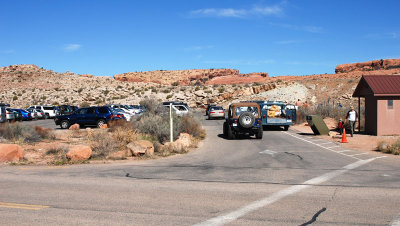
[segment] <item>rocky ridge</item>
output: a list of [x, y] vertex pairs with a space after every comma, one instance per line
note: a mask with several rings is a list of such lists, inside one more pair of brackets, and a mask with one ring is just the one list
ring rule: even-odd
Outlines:
[[239, 74], [239, 70], [231, 69], [194, 69], [192, 70], [162, 70], [142, 72], [131, 72], [115, 75], [114, 79], [119, 81], [136, 82], [140, 82], [153, 83], [167, 85], [176, 84], [183, 85], [206, 84], [236, 84], [256, 82], [261, 82], [265, 81], [268, 76], [268, 73], [259, 73], [243, 74]]
[[[381, 74], [400, 75], [400, 68], [395, 65], [396, 60], [384, 60], [383, 67], [371, 70], [364, 70], [373, 61], [347, 66], [339, 65], [336, 74], [329, 74], [302, 76], [288, 76], [270, 77], [264, 73], [258, 73], [242, 75], [236, 70], [230, 69], [217, 69], [186, 71], [168, 71], [162, 71], [166, 82], [162, 83], [152, 83], [146, 75], [142, 81], [132, 81], [121, 76], [120, 80], [106, 77], [87, 75], [78, 75], [70, 72], [58, 73], [51, 70], [47, 70], [34, 65], [13, 65], [6, 67], [0, 67], [0, 102], [10, 103], [12, 107], [24, 108], [34, 104], [68, 104], [80, 106], [87, 105], [118, 104], [137, 104], [144, 98], [153, 98], [161, 101], [176, 100], [185, 101], [192, 107], [201, 107], [210, 102], [214, 102], [225, 105], [233, 101], [250, 100], [282, 100], [293, 103], [300, 99], [311, 104], [328, 103], [355, 104], [351, 96], [362, 74]], [[178, 80], [180, 75], [185, 75], [182, 79]], [[243, 83], [237, 84], [238, 80]]]

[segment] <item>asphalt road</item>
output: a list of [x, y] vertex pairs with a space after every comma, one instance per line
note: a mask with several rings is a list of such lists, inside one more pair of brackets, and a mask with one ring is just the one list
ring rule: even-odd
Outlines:
[[111, 164], [60, 166], [4, 166], [0, 168], [0, 225], [7, 225], [225, 225], [400, 225], [400, 157], [347, 150], [336, 144], [310, 136], [302, 136], [293, 131], [264, 131], [264, 139], [245, 138], [234, 140], [227, 140], [222, 137], [222, 120], [203, 120], [207, 133], [207, 138], [198, 149], [184, 155], [174, 156], [163, 159]]

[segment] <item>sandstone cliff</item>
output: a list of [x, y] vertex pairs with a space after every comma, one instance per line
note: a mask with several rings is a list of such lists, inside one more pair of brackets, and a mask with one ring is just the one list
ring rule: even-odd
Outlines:
[[[368, 61], [366, 62], [358, 63], [346, 64], [338, 65], [335, 70], [335, 73], [347, 73], [355, 71], [372, 71], [381, 70], [379, 71], [385, 70], [396, 69], [400, 69], [400, 59], [384, 59], [386, 60], [381, 59], [381, 60]], [[385, 74], [387, 73], [383, 72], [381, 73]]]

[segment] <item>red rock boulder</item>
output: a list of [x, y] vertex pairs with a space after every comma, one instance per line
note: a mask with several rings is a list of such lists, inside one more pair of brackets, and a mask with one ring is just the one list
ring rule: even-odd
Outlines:
[[80, 145], [75, 145], [77, 146], [72, 146], [66, 155], [67, 158], [73, 161], [80, 161], [87, 160], [91, 157], [92, 153], [92, 150], [90, 146]]
[[22, 147], [18, 145], [14, 144], [0, 144], [0, 162], [12, 162], [22, 160], [24, 157], [25, 153]]
[[70, 126], [69, 130], [79, 130], [80, 129], [80, 125], [78, 124], [74, 124]]

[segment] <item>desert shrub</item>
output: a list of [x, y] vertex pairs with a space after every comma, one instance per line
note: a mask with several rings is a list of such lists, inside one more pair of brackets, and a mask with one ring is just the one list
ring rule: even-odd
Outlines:
[[[346, 116], [349, 109], [344, 107], [340, 107], [336, 105], [326, 104], [322, 104], [315, 106], [303, 107], [299, 107], [297, 111], [297, 123], [301, 123], [306, 121], [306, 116], [309, 115], [318, 115], [322, 117], [322, 118], [326, 118], [328, 117], [333, 118], [337, 120], [341, 119], [345, 119]], [[364, 115], [364, 107], [361, 107], [361, 115]], [[362, 119], [364, 118], [363, 116]]]
[[199, 88], [201, 87], [197, 86], [195, 87], [195, 91], [197, 91], [201, 89]]
[[168, 95], [167, 95], [166, 99], [169, 99], [173, 97], [174, 96], [170, 94]]
[[185, 91], [186, 89], [186, 87], [182, 87], [181, 86], [180, 91]]
[[7, 123], [5, 124], [1, 124], [0, 127], [0, 136], [6, 139], [10, 140], [14, 142], [28, 142], [28, 143], [40, 141], [41, 137], [31, 126], [25, 125], [19, 123], [15, 123], [11, 124]]
[[396, 142], [392, 144], [388, 144], [388, 143], [384, 141], [380, 141], [378, 144], [377, 151], [379, 151], [385, 153], [390, 153], [396, 155], [400, 155], [400, 137]]
[[86, 107], [90, 107], [90, 104], [87, 102], [82, 102], [80, 105], [81, 108]]
[[48, 148], [46, 151], [46, 155], [55, 155], [62, 156], [66, 154], [69, 150], [69, 148], [64, 146], [55, 146]]
[[184, 132], [189, 134], [195, 137], [203, 139], [203, 137], [204, 139], [206, 134], [204, 129], [202, 127], [199, 119], [194, 117], [190, 115], [185, 115], [181, 120], [180, 124], [179, 133]]
[[174, 86], [178, 86], [180, 84], [178, 82], [174, 82], [170, 85]]
[[[139, 133], [146, 134], [157, 139], [158, 142], [163, 143], [170, 140], [170, 122], [169, 117], [168, 108], [162, 107], [160, 103], [152, 99], [148, 99], [144, 102], [140, 102], [148, 109], [145, 113], [138, 117], [132, 122], [133, 126]], [[200, 121], [192, 116], [188, 115], [183, 117], [179, 117], [174, 115], [173, 122], [174, 135], [174, 139], [177, 139], [177, 137], [180, 133], [185, 132], [190, 134], [195, 137], [201, 138], [205, 138], [205, 131], [202, 129]]]
[[222, 93], [226, 90], [225, 89], [224, 87], [220, 87], [219, 89], [218, 87], [218, 92], [221, 93]]
[[40, 126], [35, 126], [35, 131], [41, 138], [54, 140], [55, 139], [55, 135], [53, 129], [45, 128], [44, 128]]
[[110, 153], [115, 152], [119, 150], [119, 145], [114, 140], [111, 133], [109, 133], [105, 130], [98, 130], [94, 132], [88, 137], [88, 139], [93, 152], [92, 157], [93, 158], [103, 158], [107, 157]]

